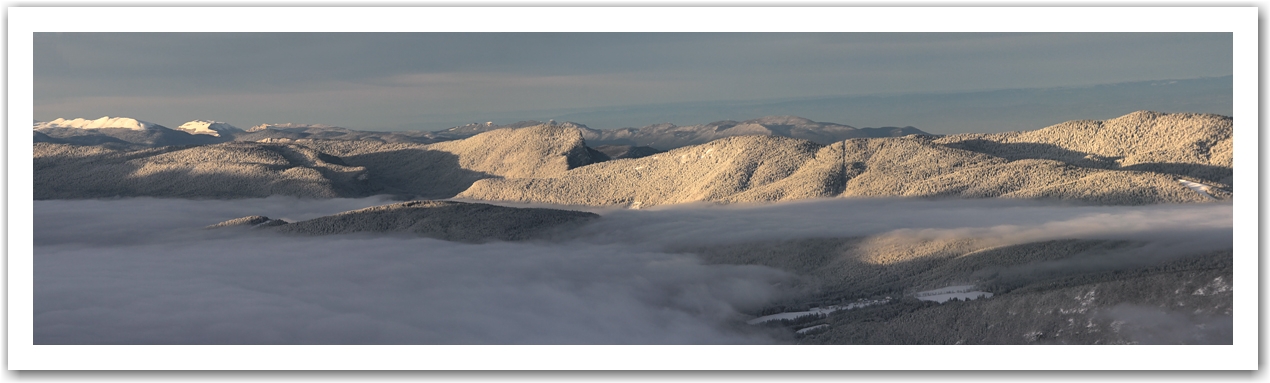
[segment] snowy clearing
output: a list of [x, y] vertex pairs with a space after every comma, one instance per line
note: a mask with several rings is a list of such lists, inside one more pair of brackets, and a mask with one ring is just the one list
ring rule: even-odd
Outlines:
[[746, 322], [751, 325], [764, 323], [777, 320], [790, 320], [812, 315], [818, 315], [822, 314], [826, 315], [839, 310], [850, 310], [888, 302], [889, 298], [879, 300], [864, 300], [844, 305], [838, 305], [813, 308], [807, 311], [790, 312], [786, 312], [758, 317]]
[[813, 326], [797, 330], [796, 333], [799, 334], [806, 334], [806, 333], [829, 327], [829, 325], [827, 324], [822, 324], [814, 326]]
[[1210, 200], [1215, 199], [1211, 194], [1211, 186], [1182, 179], [1177, 179], [1177, 183], [1178, 182]]

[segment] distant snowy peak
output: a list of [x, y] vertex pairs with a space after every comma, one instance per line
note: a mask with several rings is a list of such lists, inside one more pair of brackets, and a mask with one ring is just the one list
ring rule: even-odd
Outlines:
[[219, 137], [222, 132], [236, 132], [242, 130], [227, 123], [207, 120], [194, 120], [181, 125], [178, 129], [191, 134], [204, 134]]
[[804, 125], [821, 124], [838, 125], [840, 124], [824, 123], [819, 123], [809, 119], [796, 116], [782, 115], [778, 116], [767, 116], [745, 121], [743, 123], [759, 124], [766, 125]]
[[270, 129], [297, 129], [319, 128], [319, 129], [326, 128], [332, 128], [335, 126], [320, 124], [308, 124], [286, 123], [282, 123], [278, 124], [262, 124], [251, 127], [246, 131], [251, 132], [255, 132]]
[[90, 120], [79, 118], [72, 120], [61, 118], [52, 121], [35, 123], [33, 129], [56, 128], [102, 129], [111, 128], [115, 128], [135, 130], [147, 130], [157, 128], [162, 126], [152, 123], [124, 117], [110, 117], [106, 116], [95, 120]]
[[459, 136], [472, 135], [478, 134], [487, 131], [503, 128], [503, 126], [496, 125], [491, 121], [481, 123], [471, 123], [460, 126], [458, 126], [436, 132]]

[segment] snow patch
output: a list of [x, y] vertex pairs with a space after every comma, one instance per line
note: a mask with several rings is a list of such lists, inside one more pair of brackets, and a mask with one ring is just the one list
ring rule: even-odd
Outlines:
[[806, 333], [822, 329], [828, 328], [830, 326], [827, 324], [821, 324], [819, 325], [813, 326], [797, 330], [796, 333], [799, 334], [806, 334]]
[[56, 128], [102, 129], [109, 128], [118, 128], [136, 130], [145, 130], [154, 128], [160, 126], [156, 124], [125, 117], [112, 117], [107, 116], [94, 120], [90, 120], [79, 118], [72, 120], [60, 118], [47, 122], [38, 122], [33, 124], [33, 129]]
[[932, 290], [923, 291], [919, 292], [914, 295], [919, 300], [943, 303], [953, 299], [962, 300], [971, 300], [981, 298], [988, 298], [993, 296], [992, 292], [974, 291], [974, 285], [958, 285]]
[[1223, 277], [1217, 277], [1211, 282], [1204, 286], [1199, 288], [1192, 293], [1192, 295], [1200, 295], [1198, 296], [1213, 295], [1232, 291], [1231, 286], [1225, 282]]
[[208, 120], [194, 120], [181, 125], [177, 128], [191, 134], [204, 134], [219, 137], [221, 132], [238, 131], [242, 130], [227, 123]]
[[863, 300], [843, 305], [826, 306], [813, 308], [807, 311], [791, 312], [786, 312], [758, 317], [747, 321], [747, 323], [753, 325], [779, 320], [791, 320], [812, 315], [826, 315], [839, 310], [848, 310], [860, 308], [888, 302], [890, 299], [881, 299], [879, 300]]
[[1023, 338], [1028, 342], [1034, 342], [1042, 337], [1044, 333], [1040, 331], [1034, 331], [1023, 334]]
[[1189, 188], [1199, 194], [1211, 200], [1216, 199], [1211, 195], [1212, 190], [1211, 186], [1182, 179], [1177, 179], [1176, 181]]

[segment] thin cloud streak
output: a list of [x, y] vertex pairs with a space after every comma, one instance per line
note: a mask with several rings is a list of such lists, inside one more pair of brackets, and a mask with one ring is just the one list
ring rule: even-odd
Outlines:
[[[181, 97], [154, 95], [111, 95], [107, 96], [75, 95], [42, 103], [46, 108], [79, 110], [81, 114], [73, 117], [94, 118], [105, 116], [143, 116], [148, 108], [159, 106], [174, 109], [202, 109], [204, 114], [185, 118], [224, 121], [243, 127], [266, 123], [318, 123], [366, 130], [383, 129], [372, 122], [384, 116], [423, 108], [443, 110], [447, 113], [487, 113], [498, 105], [513, 105], [520, 110], [536, 110], [556, 106], [559, 99], [568, 98], [571, 105], [579, 108], [600, 107], [637, 102], [648, 92], [666, 92], [670, 98], [697, 85], [693, 79], [663, 78], [642, 74], [533, 76], [500, 73], [444, 73], [403, 75], [360, 82], [332, 81], [310, 84], [303, 89], [278, 89], [255, 92], [186, 95]], [[146, 120], [173, 128], [186, 121]], [[426, 121], [428, 116], [416, 115], [414, 121]], [[367, 105], [358, 105], [365, 100], [381, 100]]]
[[[762, 100], [839, 95], [892, 94], [1070, 86], [1230, 75], [1232, 67], [1230, 34], [1128, 33], [973, 34], [875, 33], [321, 33], [260, 34], [250, 33], [39, 33], [35, 40], [35, 113], [37, 120], [90, 115], [123, 115], [168, 125], [207, 117], [252, 124], [296, 118], [375, 129], [426, 124], [428, 116], [470, 112], [472, 117], [517, 111], [733, 100]], [[271, 113], [239, 100], [250, 95], [287, 95], [270, 103]], [[403, 85], [398, 78], [447, 78], [460, 81], [447, 87], [432, 81]], [[411, 88], [406, 93], [366, 84], [395, 84]], [[139, 97], [131, 101], [102, 105], [105, 97]], [[146, 104], [148, 98], [181, 100], [163, 105]], [[666, 121], [625, 121], [629, 127]], [[340, 113], [322, 113], [322, 109], [338, 109]]]

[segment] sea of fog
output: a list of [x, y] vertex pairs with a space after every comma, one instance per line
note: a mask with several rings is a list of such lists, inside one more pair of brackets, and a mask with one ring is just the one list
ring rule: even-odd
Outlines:
[[1068, 238], [1134, 239], [1152, 242], [1159, 252], [1231, 248], [1232, 209], [1229, 203], [1139, 206], [1084, 206], [1013, 200], [834, 199], [767, 205], [683, 205], [643, 210], [591, 209], [604, 217], [563, 238], [547, 242], [465, 244], [397, 235], [288, 236], [246, 229], [204, 230], [203, 226], [251, 214], [294, 221], [392, 202], [382, 198], [315, 200], [274, 197], [242, 200], [118, 199], [114, 200], [34, 201], [34, 335], [36, 344], [761, 344], [790, 342], [788, 335], [744, 324], [764, 304], [798, 293], [786, 287], [794, 276], [768, 267], [703, 264], [695, 255], [672, 252], [679, 248], [768, 240], [876, 235], [916, 238], [966, 237], [989, 238], [1004, 244]]

